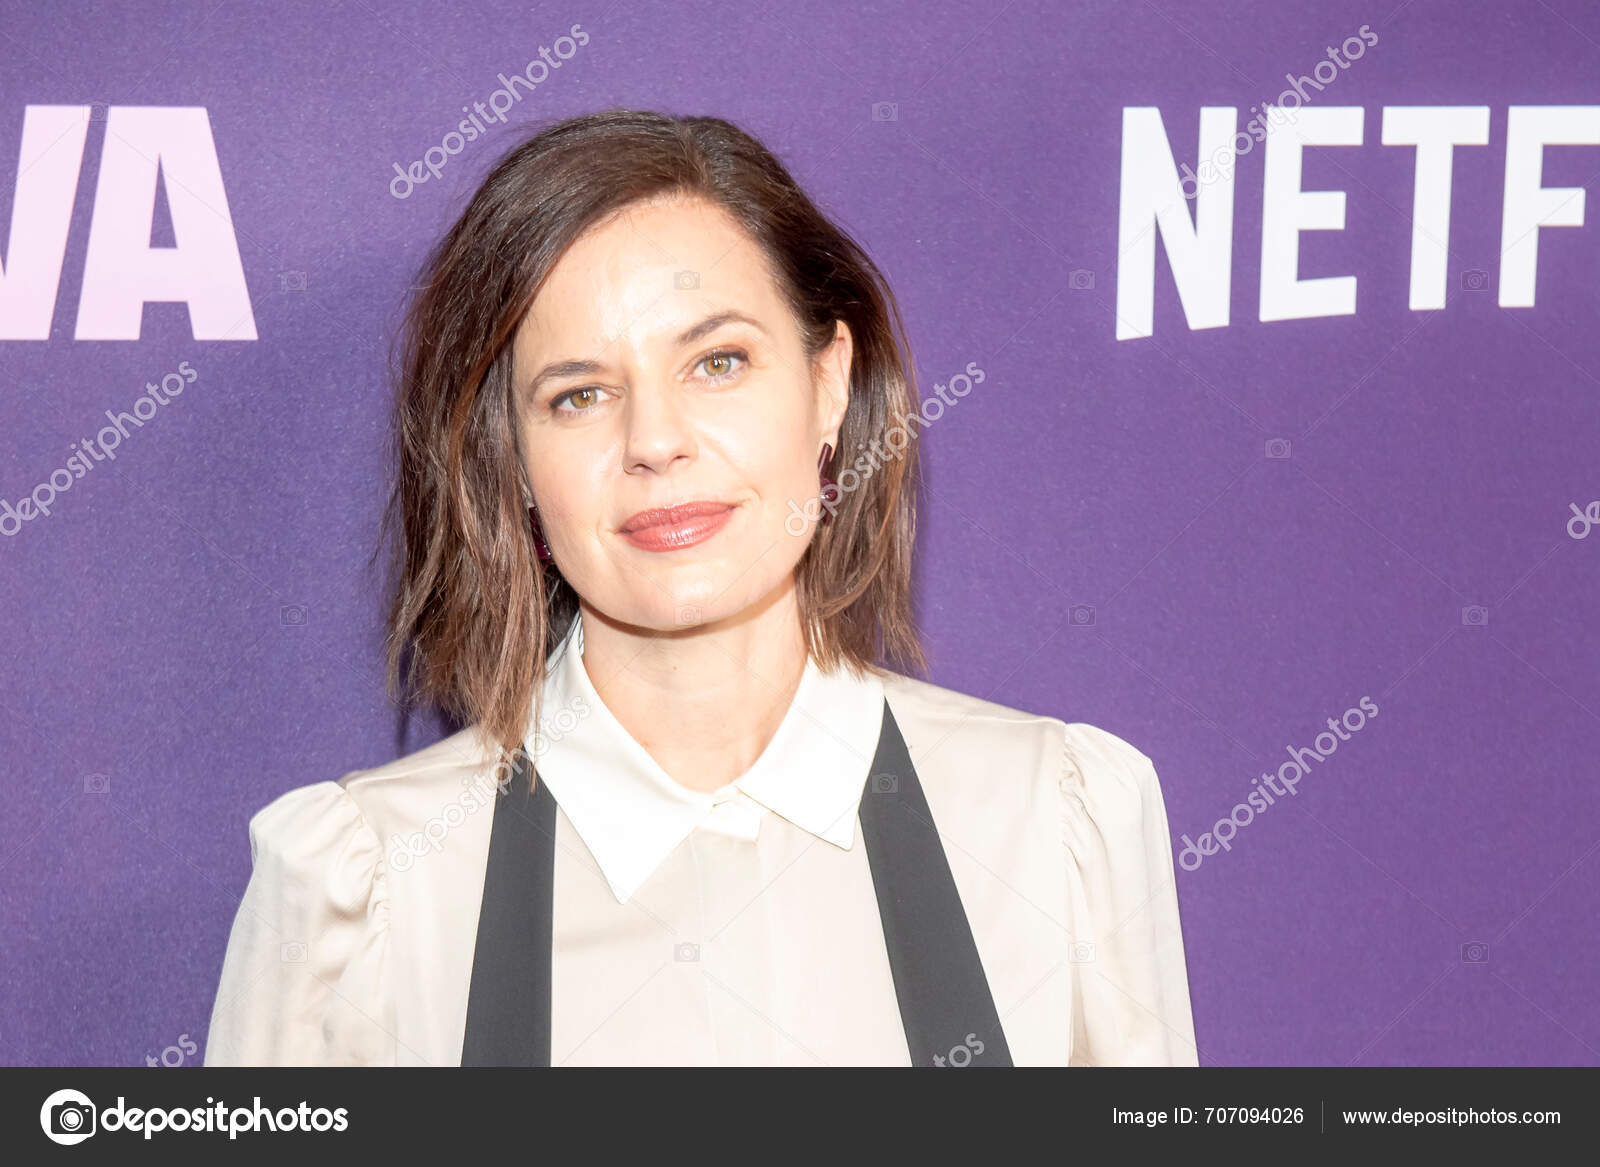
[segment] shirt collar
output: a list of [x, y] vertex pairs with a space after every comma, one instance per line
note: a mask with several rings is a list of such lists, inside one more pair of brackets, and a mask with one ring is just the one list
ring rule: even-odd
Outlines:
[[[702, 821], [729, 787], [715, 793], [690, 790], [673, 780], [617, 720], [595, 691], [582, 660], [583, 634], [580, 614], [548, 663], [541, 710], [542, 731], [534, 757], [536, 770], [600, 867], [619, 903], [625, 903], [667, 857]], [[796, 694], [774, 737], [750, 769], [730, 785], [755, 802], [844, 850], [853, 847], [858, 806], [877, 749], [885, 697], [881, 680], [871, 669], [858, 678], [845, 668], [826, 673], [809, 659]]]

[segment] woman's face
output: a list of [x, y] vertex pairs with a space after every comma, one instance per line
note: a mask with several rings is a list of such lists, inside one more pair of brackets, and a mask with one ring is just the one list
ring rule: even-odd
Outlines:
[[[527, 477], [554, 562], [587, 605], [616, 622], [665, 632], [731, 618], [787, 585], [813, 533], [819, 491], [818, 458], [824, 442], [834, 442], [847, 405], [852, 340], [843, 323], [815, 368], [808, 367], [797, 325], [760, 250], [727, 214], [704, 200], [677, 197], [638, 204], [579, 238], [557, 264], [513, 338], [516, 413]], [[645, 511], [710, 503], [701, 513], [650, 526]]]

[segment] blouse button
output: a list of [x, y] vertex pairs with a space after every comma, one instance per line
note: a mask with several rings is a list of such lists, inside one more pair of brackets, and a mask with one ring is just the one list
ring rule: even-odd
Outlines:
[[751, 841], [758, 837], [761, 817], [766, 811], [741, 793], [737, 792], [732, 796], [717, 802], [702, 824], [708, 829], [720, 834]]

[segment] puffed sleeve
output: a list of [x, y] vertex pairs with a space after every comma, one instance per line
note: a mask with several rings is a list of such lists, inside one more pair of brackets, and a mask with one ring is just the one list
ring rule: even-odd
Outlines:
[[1069, 918], [1073, 929], [1073, 1044], [1070, 1065], [1198, 1065], [1167, 815], [1154, 766], [1146, 755], [1112, 733], [1084, 723], [1068, 723], [1060, 779], [1063, 832], [1068, 855]]
[[343, 785], [329, 781], [290, 790], [256, 813], [248, 823], [253, 870], [232, 925], [209, 1027], [204, 1064], [249, 1066], [394, 1064], [395, 1030], [387, 977], [388, 933], [387, 869], [380, 841]]

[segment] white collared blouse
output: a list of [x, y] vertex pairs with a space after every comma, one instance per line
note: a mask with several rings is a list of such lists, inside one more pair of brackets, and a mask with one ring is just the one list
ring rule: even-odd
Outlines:
[[[1171, 847], [1162, 795], [1151, 759], [1118, 737], [1091, 725], [1022, 712], [888, 671], [824, 673], [811, 661], [772, 741], [745, 775], [714, 792], [692, 791], [671, 779], [600, 701], [583, 663], [581, 618], [550, 658], [535, 767], [557, 803], [550, 1065], [910, 1065], [857, 809], [873, 793], [870, 772], [887, 699], [929, 804], [1016, 1065], [1197, 1064]], [[205, 1051], [206, 1065], [460, 1065], [496, 784], [509, 772], [506, 757], [472, 727], [399, 761], [287, 791], [249, 821], [253, 869], [228, 940]]]

